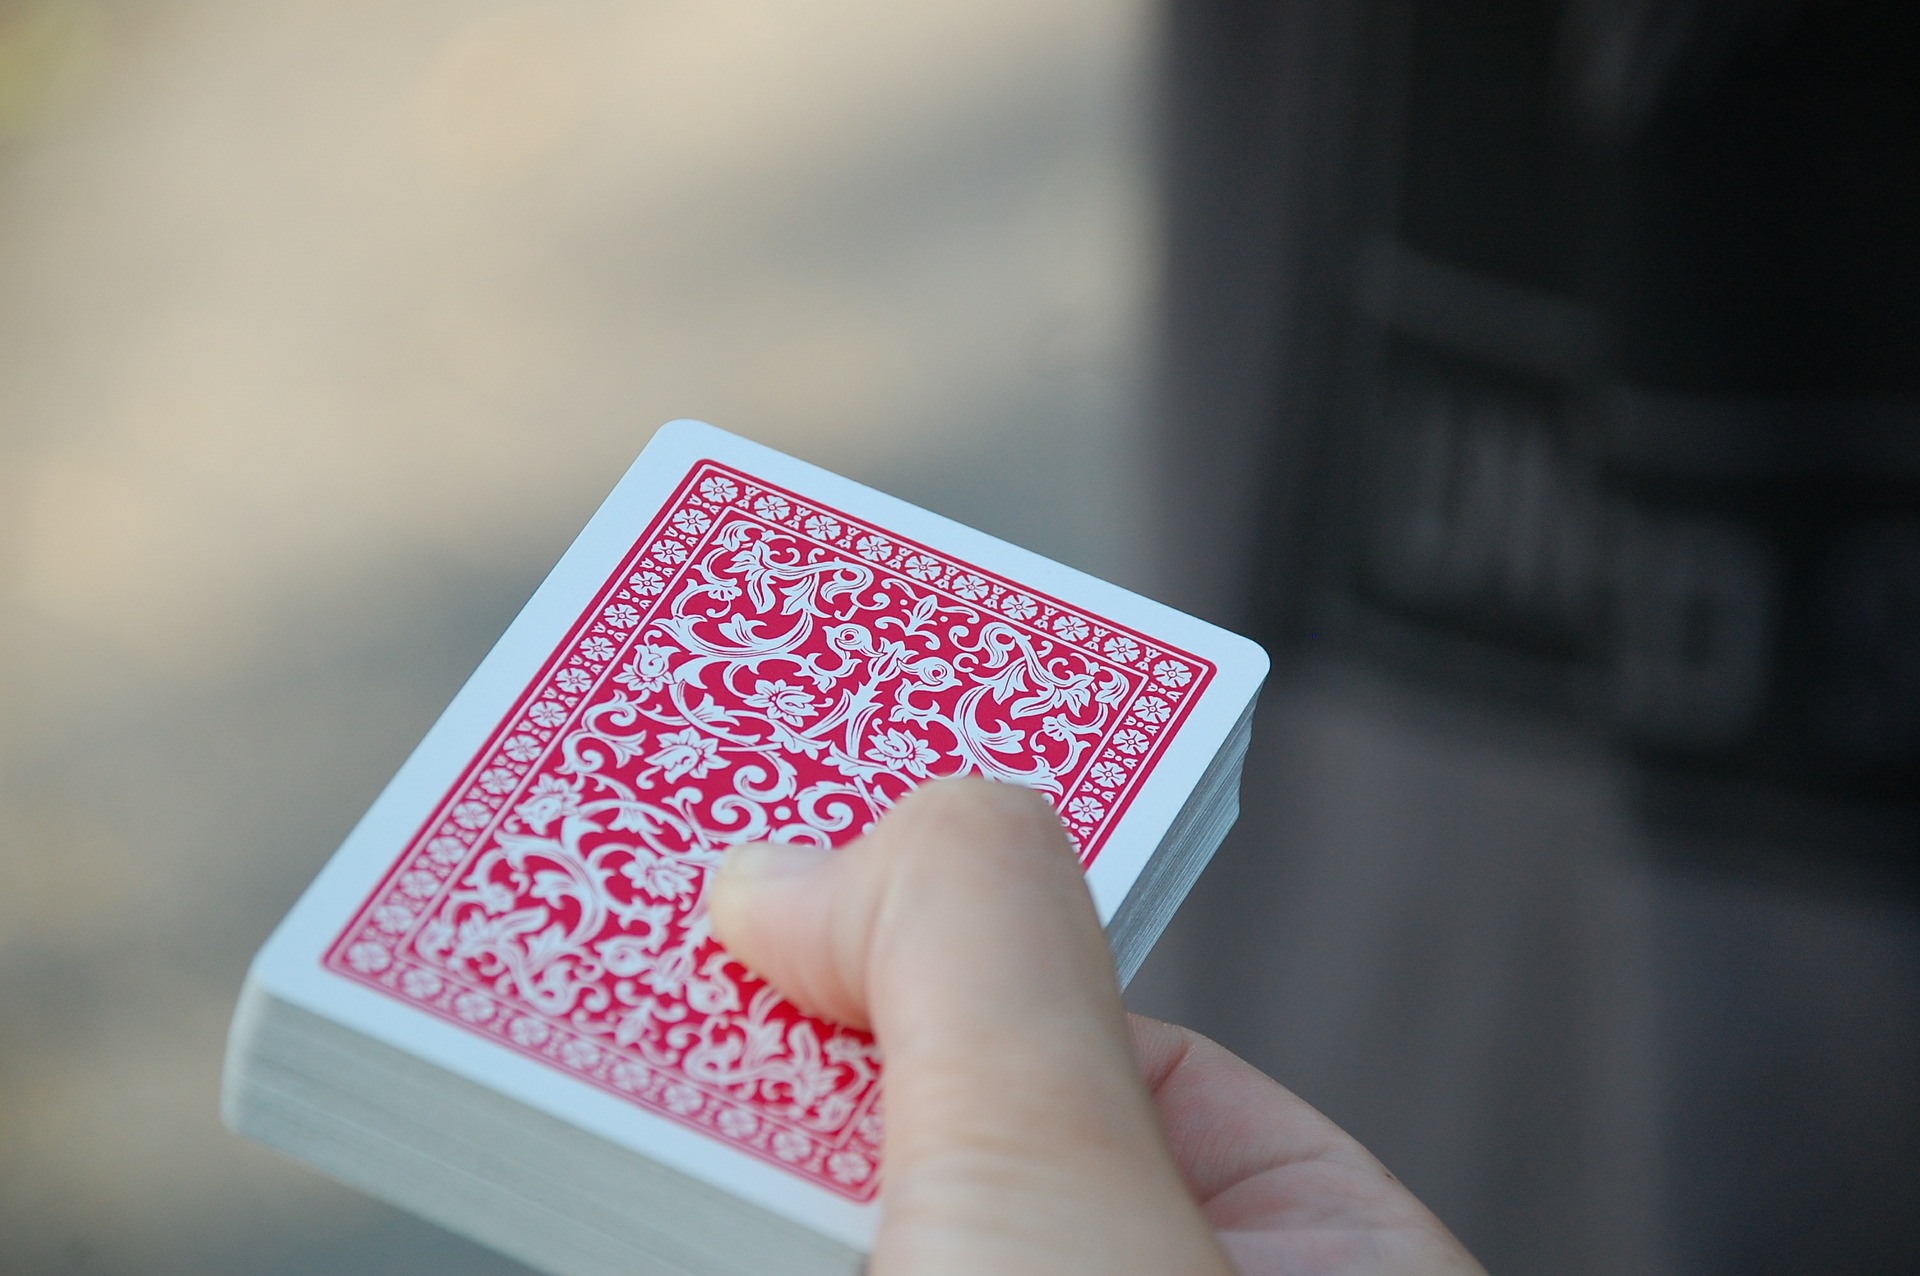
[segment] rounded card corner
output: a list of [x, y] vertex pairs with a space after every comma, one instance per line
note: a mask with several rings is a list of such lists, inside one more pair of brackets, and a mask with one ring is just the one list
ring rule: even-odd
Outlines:
[[706, 421], [688, 417], [678, 417], [667, 421], [657, 428], [653, 437], [653, 442], [668, 442], [699, 439], [708, 439], [725, 433]]

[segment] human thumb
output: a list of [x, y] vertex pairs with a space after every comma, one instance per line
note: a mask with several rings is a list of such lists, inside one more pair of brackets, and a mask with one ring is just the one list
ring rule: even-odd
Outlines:
[[1133, 1053], [1109, 951], [1078, 865], [1053, 810], [1028, 790], [977, 780], [931, 782], [906, 797], [869, 833], [838, 852], [760, 844], [733, 848], [709, 888], [715, 934], [732, 953], [809, 1013], [874, 1031], [886, 1062], [884, 1219], [872, 1259], [875, 1276], [946, 1273], [1226, 1273], [1231, 1269], [1175, 1170]]

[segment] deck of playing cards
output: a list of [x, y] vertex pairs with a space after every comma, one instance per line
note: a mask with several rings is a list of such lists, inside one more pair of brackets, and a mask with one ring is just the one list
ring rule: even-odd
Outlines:
[[871, 1037], [804, 1016], [714, 942], [703, 898], [704, 878], [729, 844], [766, 839], [839, 845], [861, 834], [912, 786], [935, 777], [977, 773], [1046, 794], [1078, 849], [1124, 979], [1137, 967], [1231, 824], [1264, 653], [1245, 639], [698, 422], [663, 427], [252, 964], [231, 1033], [224, 1094], [227, 1122], [344, 1180], [553, 1273], [855, 1273], [872, 1242], [882, 1173], [881, 1061]]

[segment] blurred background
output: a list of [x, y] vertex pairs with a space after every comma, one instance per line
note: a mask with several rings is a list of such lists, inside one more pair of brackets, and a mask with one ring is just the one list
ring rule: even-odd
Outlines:
[[696, 415], [1256, 635], [1276, 653], [1236, 831], [1130, 994], [1139, 1009], [1193, 1023], [1278, 1076], [1366, 1140], [1499, 1273], [1893, 1273], [1920, 1264], [1920, 196], [1920, 41], [1899, 7], [1735, 0], [1004, 1], [571, 0], [543, 3], [0, 0], [0, 1270], [28, 1273], [505, 1273], [521, 1269], [224, 1133], [214, 1112], [224, 1028], [247, 960], [661, 420]]

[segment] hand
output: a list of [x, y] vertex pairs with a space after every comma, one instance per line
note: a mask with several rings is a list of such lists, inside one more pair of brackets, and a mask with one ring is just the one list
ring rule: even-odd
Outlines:
[[931, 783], [908, 796], [869, 834], [838, 852], [762, 843], [731, 849], [713, 880], [710, 901], [716, 936], [737, 956], [811, 1014], [875, 1032], [886, 1059], [885, 1208], [870, 1267], [874, 1276], [975, 1276], [979, 1273], [1224, 1276], [1293, 1273], [1477, 1272], [1481, 1270], [1438, 1221], [1367, 1152], [1314, 1109], [1216, 1045], [1180, 1028], [1125, 1016], [1106, 940], [1059, 822], [1043, 801], [1024, 789], [974, 780]]

